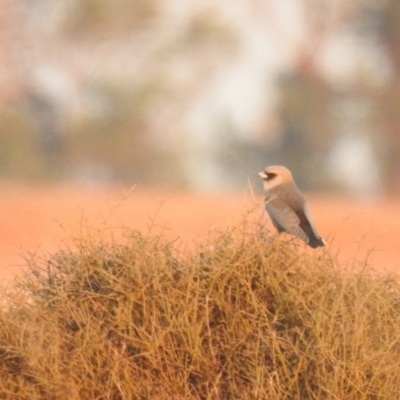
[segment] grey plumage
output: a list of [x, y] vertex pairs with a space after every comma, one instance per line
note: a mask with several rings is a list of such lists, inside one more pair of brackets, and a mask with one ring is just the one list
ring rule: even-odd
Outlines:
[[297, 187], [289, 170], [282, 166], [271, 166], [256, 175], [263, 179], [265, 192], [265, 207], [270, 217], [273, 224], [279, 232], [287, 232], [302, 240], [308, 245], [313, 248], [321, 247], [325, 245], [325, 241], [321, 238], [312, 222], [310, 214], [304, 197]]

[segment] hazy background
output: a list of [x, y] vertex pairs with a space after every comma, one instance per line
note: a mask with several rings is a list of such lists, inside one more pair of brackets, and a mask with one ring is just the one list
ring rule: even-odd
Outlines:
[[241, 190], [247, 185], [247, 179], [267, 165], [284, 164], [293, 170], [300, 186], [308, 190], [325, 190], [370, 196], [398, 193], [400, 189], [400, 3], [396, 0], [364, 0], [249, 0], [240, 2], [231, 0], [0, 0], [0, 179], [39, 182], [70, 182], [91, 185], [119, 183], [193, 190]]

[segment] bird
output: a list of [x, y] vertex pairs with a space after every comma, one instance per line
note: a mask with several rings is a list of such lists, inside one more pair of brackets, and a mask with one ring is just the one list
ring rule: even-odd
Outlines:
[[263, 181], [265, 192], [264, 200], [266, 210], [273, 224], [279, 233], [286, 232], [302, 240], [309, 246], [314, 249], [325, 246], [325, 242], [318, 233], [312, 221], [305, 198], [298, 188], [293, 178], [291, 171], [283, 166], [269, 166], [263, 171], [257, 174]]

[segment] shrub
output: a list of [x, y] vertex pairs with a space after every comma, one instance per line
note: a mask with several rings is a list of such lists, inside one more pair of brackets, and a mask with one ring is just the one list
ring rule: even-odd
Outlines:
[[379, 275], [366, 266], [357, 270], [339, 265], [329, 250], [303, 251], [290, 242], [271, 236], [256, 224], [247, 221], [183, 250], [164, 234], [154, 235], [126, 230], [124, 240], [104, 242], [95, 234], [79, 239], [76, 249], [67, 249], [51, 255], [46, 260], [30, 259], [28, 273], [17, 280], [11, 289], [4, 293], [0, 316], [0, 398], [42, 399], [129, 399], [152, 400], [177, 399], [358, 399], [394, 399], [400, 397], [400, 324], [399, 279], [394, 275]]

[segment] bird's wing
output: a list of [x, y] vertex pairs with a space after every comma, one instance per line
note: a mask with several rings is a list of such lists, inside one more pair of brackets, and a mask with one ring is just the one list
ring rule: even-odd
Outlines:
[[280, 226], [287, 232], [297, 237], [307, 243], [310, 241], [306, 233], [301, 229], [300, 225], [300, 220], [296, 213], [290, 208], [286, 206], [282, 207], [277, 207], [271, 202], [266, 202], [266, 209], [268, 213], [273, 221]]
[[300, 221], [300, 225], [306, 232], [309, 236], [313, 235], [314, 236], [318, 239], [322, 239], [319, 234], [314, 225], [308, 208], [305, 204], [304, 207], [303, 212], [306, 219], [304, 221]]

